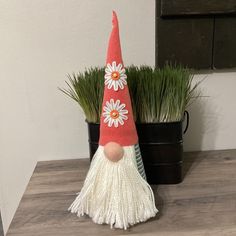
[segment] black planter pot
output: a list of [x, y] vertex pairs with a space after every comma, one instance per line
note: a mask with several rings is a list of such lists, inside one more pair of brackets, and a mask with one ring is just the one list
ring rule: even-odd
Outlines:
[[[189, 119], [189, 114], [185, 112], [186, 120], [187, 118], [186, 127], [183, 133], [182, 126], [183, 121], [176, 122], [156, 123], [150, 123], [136, 124], [136, 126], [139, 138], [139, 143], [144, 165], [147, 177], [148, 182], [151, 184], [176, 184], [182, 182], [182, 173], [183, 151], [183, 135], [186, 131], [188, 127]], [[89, 142], [90, 156], [90, 160], [91, 160], [98, 147], [99, 133], [99, 124], [91, 123], [87, 123], [88, 125]]]

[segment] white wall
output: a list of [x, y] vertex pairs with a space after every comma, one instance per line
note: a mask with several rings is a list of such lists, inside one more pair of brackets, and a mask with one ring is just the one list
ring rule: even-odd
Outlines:
[[14, 213], [35, 165], [38, 160], [45, 160], [88, 157], [87, 138], [87, 132], [83, 114], [78, 106], [58, 91], [57, 87], [63, 87], [66, 74], [75, 71], [84, 70], [85, 67], [104, 65], [108, 39], [111, 28], [111, 14], [114, 8], [117, 12], [120, 19], [121, 33], [124, 62], [128, 64], [145, 64], [154, 65], [154, 39], [155, 35], [154, 28], [154, 0], [118, 0], [102, 0], [98, 1], [90, 0], [10, 0], [0, 0], [0, 77], [1, 83], [0, 92], [0, 189], [3, 221], [5, 232], [8, 227]]
[[[83, 114], [78, 106], [58, 91], [57, 87], [63, 87], [66, 73], [82, 70], [86, 67], [98, 65], [104, 65], [108, 38], [111, 27], [111, 11], [115, 8], [119, 17], [124, 61], [126, 65], [133, 64], [143, 64], [154, 65], [155, 41], [155, 20], [154, 16], [155, 8], [155, 0], [118, 0], [102, 0], [98, 1], [90, 0], [10, 0], [0, 0], [0, 78], [1, 82], [0, 91], [0, 202], [5, 232], [8, 227], [35, 165], [38, 160], [47, 160], [73, 158], [82, 158], [88, 156], [87, 140], [87, 132]], [[234, 119], [236, 112], [234, 101], [236, 97], [234, 90], [236, 86], [236, 72], [227, 73], [210, 73], [201, 85], [202, 94], [210, 97], [200, 99], [189, 109], [191, 117], [190, 127], [185, 137], [185, 150], [200, 150], [236, 148], [236, 140], [234, 136], [236, 125]], [[196, 80], [201, 79], [205, 75], [197, 75]]]
[[205, 150], [209, 150], [232, 149], [236, 148], [236, 141], [235, 136], [236, 128], [236, 124], [235, 120], [236, 116], [236, 95], [235, 91], [236, 85], [236, 71], [230, 70], [227, 72], [221, 72], [219, 71], [215, 73], [195, 75], [195, 80], [198, 81], [205, 78], [200, 87], [201, 92], [202, 98], [197, 100], [187, 109], [190, 113], [190, 125], [189, 129], [184, 137], [184, 147], [186, 151]]

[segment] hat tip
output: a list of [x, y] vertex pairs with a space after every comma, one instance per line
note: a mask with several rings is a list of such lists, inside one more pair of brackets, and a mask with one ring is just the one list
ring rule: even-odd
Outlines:
[[113, 26], [117, 25], [117, 23], [118, 21], [116, 12], [113, 10], [112, 13], [112, 22]]
[[116, 12], [114, 11], [116, 10], [112, 10], [112, 14], [113, 18], [117, 16]]

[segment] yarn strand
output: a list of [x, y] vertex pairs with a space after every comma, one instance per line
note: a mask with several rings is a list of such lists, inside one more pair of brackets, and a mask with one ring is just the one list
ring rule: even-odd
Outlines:
[[103, 146], [99, 146], [97, 151], [95, 154], [85, 181], [83, 188], [69, 208], [72, 213], [76, 213], [79, 217], [85, 214], [90, 216], [95, 223], [100, 224], [109, 224], [111, 228], [115, 228], [126, 229], [130, 226], [140, 222], [144, 222], [150, 218], [155, 216], [158, 211], [155, 205], [154, 195], [150, 186], [140, 174], [137, 169], [134, 146], [128, 146], [124, 147], [125, 153], [122, 159], [116, 163], [109, 161], [105, 156], [103, 150], [104, 150]]

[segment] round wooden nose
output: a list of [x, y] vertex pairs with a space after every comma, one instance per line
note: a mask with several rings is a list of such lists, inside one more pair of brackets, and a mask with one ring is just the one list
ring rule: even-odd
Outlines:
[[124, 154], [124, 150], [122, 146], [115, 142], [111, 142], [107, 143], [104, 147], [104, 153], [107, 158], [111, 161], [114, 162], [118, 162], [121, 158], [122, 160], [122, 158]]

